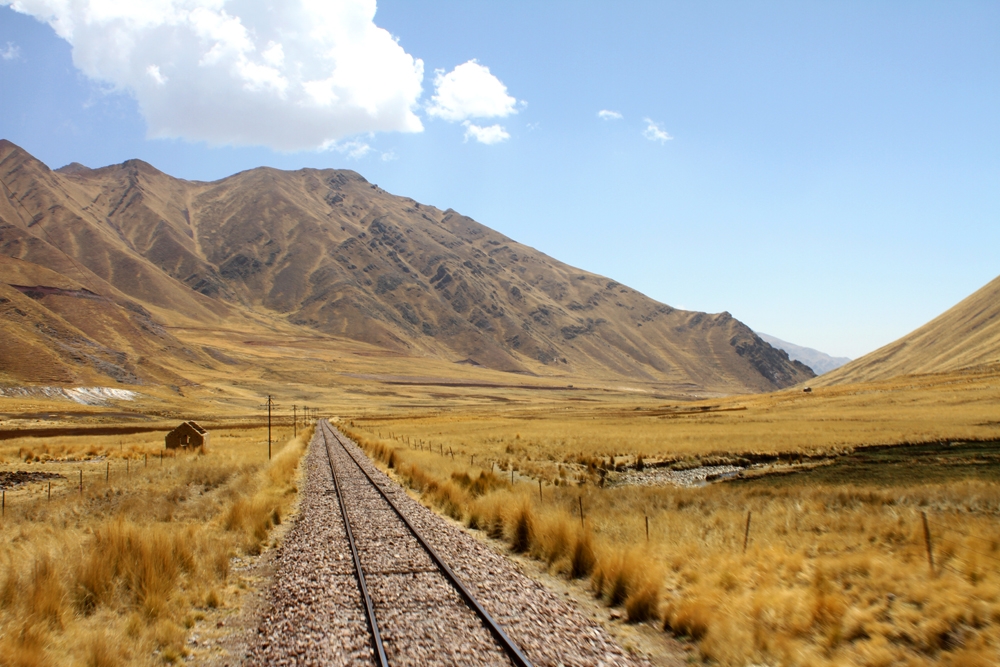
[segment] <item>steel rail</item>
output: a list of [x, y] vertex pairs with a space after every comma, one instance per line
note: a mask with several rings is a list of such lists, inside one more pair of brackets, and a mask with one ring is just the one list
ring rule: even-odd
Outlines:
[[346, 506], [331, 456], [328, 442], [325, 431], [321, 431], [323, 435], [324, 443], [336, 493], [340, 506], [345, 528], [353, 558], [358, 585], [365, 609], [366, 618], [372, 638], [372, 644], [379, 667], [388, 667], [388, 662], [375, 615], [373, 603], [368, 593], [364, 576], [349, 520]]
[[324, 420], [325, 425], [347, 454], [397, 515], [464, 600], [471, 607], [517, 667], [532, 667], [531, 663], [500, 626], [479, 603], [446, 563], [438, 555], [380, 486], [347, 448], [337, 430]]

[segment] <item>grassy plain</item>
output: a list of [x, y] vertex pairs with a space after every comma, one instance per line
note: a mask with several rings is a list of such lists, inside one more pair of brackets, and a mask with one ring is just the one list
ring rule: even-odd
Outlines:
[[[53, 618], [17, 596], [0, 609], [5, 644], [0, 651], [9, 664], [56, 664], [71, 656], [95, 656], [91, 664], [109, 664], [178, 658], [185, 625], [202, 613], [214, 588], [225, 606], [236, 592], [208, 567], [219, 536], [235, 551], [255, 548], [251, 530], [233, 530], [237, 495], [253, 498], [264, 470], [263, 395], [275, 394], [284, 430], [289, 430], [292, 405], [308, 404], [324, 415], [340, 415], [349, 432], [438, 509], [546, 562], [553, 572], [576, 578], [627, 617], [694, 639], [703, 659], [726, 665], [996, 665], [1000, 643], [1000, 501], [992, 441], [1000, 440], [1000, 375], [997, 370], [905, 378], [894, 381], [692, 401], [681, 386], [561, 378], [536, 378], [382, 352], [361, 344], [335, 345], [325, 337], [289, 337], [276, 324], [273, 335], [238, 336], [208, 329], [173, 330], [189, 345], [212, 347], [238, 362], [227, 377], [207, 368], [192, 387], [143, 389], [138, 401], [91, 408], [37, 398], [0, 398], [2, 429], [169, 424], [179, 416], [215, 422], [211, 459], [220, 461], [231, 443], [227, 477], [213, 489], [195, 478], [201, 458], [177, 459], [177, 478], [134, 494], [113, 475], [130, 451], [136, 464], [145, 447], [159, 447], [161, 434], [0, 441], [0, 469], [61, 470], [68, 476], [49, 505], [37, 483], [14, 493], [4, 522], [1, 562], [12, 566], [11, 585], [29, 591], [44, 562], [85, 562], [122, 511], [131, 523], [161, 528], [169, 538], [191, 529], [194, 558], [178, 561], [175, 596], [153, 616], [119, 576], [115, 595], [90, 610], [79, 602], [76, 568], [57, 567], [61, 606]], [[809, 471], [692, 488], [622, 486], [619, 475], [641, 463], [685, 468], [716, 463], [765, 464], [759, 472]], [[921, 512], [927, 512], [935, 545], [933, 575], [926, 560]], [[886, 456], [869, 447], [906, 443], [917, 447]], [[84, 467], [85, 503], [73, 496], [73, 478]], [[112, 462], [111, 497], [103, 484], [108, 459]], [[124, 651], [101, 659], [103, 641]], [[742, 551], [748, 512], [753, 513], [747, 549]], [[956, 440], [981, 444], [947, 448]], [[47, 458], [89, 460], [40, 463]], [[160, 511], [177, 506], [170, 520]]]
[[51, 478], [7, 489], [0, 538], [0, 666], [15, 667], [54, 665], [116, 666], [173, 663], [187, 655], [185, 637], [210, 609], [238, 605], [242, 592], [229, 570], [232, 556], [257, 553], [267, 544], [269, 531], [288, 512], [296, 492], [298, 463], [310, 433], [279, 432], [272, 460], [267, 460], [266, 428], [213, 428], [211, 445], [204, 452], [176, 452], [163, 450], [163, 432], [112, 436], [24, 437], [0, 441], [0, 472], [48, 473]]
[[[548, 563], [552, 571], [583, 581], [610, 606], [623, 606], [626, 619], [654, 623], [677, 635], [695, 640], [703, 660], [724, 665], [993, 665], [1000, 656], [1000, 451], [1000, 376], [986, 372], [907, 378], [897, 381], [680, 404], [595, 396], [588, 403], [545, 401], [535, 407], [445, 409], [345, 416], [343, 425], [372, 454], [441, 511]], [[682, 468], [713, 463], [769, 462], [771, 474], [695, 488], [629, 486], [614, 483], [621, 470], [640, 461]], [[928, 563], [922, 513], [928, 515], [935, 569]], [[912, 446], [877, 450], [871, 446], [901, 444]]]

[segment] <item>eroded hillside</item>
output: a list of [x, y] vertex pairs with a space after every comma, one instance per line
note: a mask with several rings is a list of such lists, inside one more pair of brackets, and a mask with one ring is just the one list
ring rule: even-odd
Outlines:
[[[0, 254], [41, 267], [106, 300], [76, 299], [73, 306], [113, 303], [138, 331], [109, 323], [101, 332], [83, 332], [87, 338], [125, 355], [120, 366], [136, 365], [147, 332], [134, 321], [142, 307], [153, 322], [196, 322], [211, 326], [235, 318], [274, 314], [293, 326], [368, 343], [408, 356], [439, 358], [498, 370], [546, 376], [615, 379], [721, 393], [773, 390], [807, 380], [813, 373], [766, 343], [727, 313], [713, 315], [673, 309], [608, 278], [570, 267], [451, 210], [442, 211], [383, 191], [352, 171], [305, 169], [289, 173], [263, 167], [210, 183], [177, 180], [137, 160], [94, 170], [76, 164], [54, 172], [10, 142], [0, 142], [0, 174], [5, 186], [0, 205]], [[18, 293], [46, 309], [19, 323], [8, 315], [3, 325], [22, 338], [39, 322], [67, 309], [54, 303], [66, 295]], [[164, 339], [155, 345], [188, 363], [203, 363], [202, 351], [171, 350], [172, 341]], [[58, 358], [67, 354], [53, 342], [46, 353]], [[23, 371], [3, 364], [6, 373], [25, 378]], [[155, 379], [139, 365], [132, 375]]]

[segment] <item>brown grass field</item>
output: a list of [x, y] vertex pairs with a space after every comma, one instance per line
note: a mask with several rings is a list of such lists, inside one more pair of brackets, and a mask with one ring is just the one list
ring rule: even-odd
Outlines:
[[[305, 341], [288, 363], [303, 365], [294, 384], [265, 369], [259, 377], [201, 378], [202, 389], [149, 395], [134, 404], [68, 410], [66, 402], [0, 398], [4, 429], [168, 424], [180, 414], [211, 423], [211, 451], [145, 462], [145, 453], [160, 452], [163, 433], [0, 439], [0, 471], [57, 472], [50, 502], [45, 480], [9, 492], [0, 545], [0, 657], [2, 665], [153, 664], [180, 660], [187, 637], [214, 605], [235, 609], [242, 604], [240, 584], [225, 568], [231, 556], [255, 551], [272, 540], [266, 529], [292, 507], [301, 438], [267, 465], [260, 396], [265, 385], [279, 398], [282, 443], [290, 438], [289, 404], [309, 403], [323, 415], [338, 415], [342, 426], [432, 507], [540, 561], [620, 611], [625, 621], [648, 624], [694, 644], [697, 660], [719, 665], [996, 665], [1000, 646], [1000, 450], [1000, 375], [994, 370], [913, 377], [884, 382], [692, 401], [677, 400], [664, 388], [621, 387], [599, 382], [574, 387], [465, 367], [428, 367], [403, 357], [389, 376], [383, 359], [332, 352], [318, 364], [321, 343]], [[647, 471], [755, 463], [738, 479], [693, 488], [630, 485], [640, 463]], [[227, 349], [264, 359], [280, 351], [262, 345]], [[935, 569], [928, 564], [921, 513], [929, 518]], [[79, 470], [84, 470], [84, 497], [78, 491]], [[340, 380], [322, 383], [336, 367]]]
[[[622, 606], [628, 621], [650, 623], [696, 643], [701, 660], [720, 665], [993, 665], [1000, 659], [1000, 382], [991, 372], [907, 378], [898, 381], [659, 406], [616, 398], [583, 406], [572, 404], [487, 410], [469, 409], [346, 417], [344, 427], [378, 460], [438, 510], [547, 563], [552, 572], [578, 579], [609, 606]], [[762, 461], [768, 464], [745, 478], [694, 488], [632, 486], [621, 482], [640, 459], [681, 469], [701, 464]], [[928, 519], [934, 559], [933, 572], [928, 562], [922, 512]]]
[[19, 667], [54, 665], [86, 665], [100, 667], [173, 663], [187, 655], [185, 636], [215, 608], [240, 605], [241, 583], [229, 573], [233, 556], [258, 553], [267, 543], [270, 529], [290, 510], [295, 496], [298, 464], [310, 433], [293, 438], [282, 429], [271, 462], [267, 458], [267, 432], [262, 428], [213, 429], [210, 447], [204, 452], [163, 451], [163, 432], [117, 436], [78, 436], [0, 440], [0, 473], [18, 470], [53, 476], [6, 490], [0, 540], [0, 666]]

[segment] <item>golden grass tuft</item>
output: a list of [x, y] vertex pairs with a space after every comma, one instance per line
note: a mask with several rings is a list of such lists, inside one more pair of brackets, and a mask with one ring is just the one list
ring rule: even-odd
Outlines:
[[630, 590], [625, 600], [626, 617], [629, 622], [638, 623], [659, 618], [659, 607], [661, 591], [661, 580], [657, 573], [644, 572], [635, 578], [632, 590]]
[[582, 529], [575, 534], [570, 552], [570, 563], [569, 576], [574, 579], [579, 579], [589, 576], [593, 570], [597, 561], [593, 546], [593, 539], [591, 533]]
[[115, 604], [136, 605], [150, 618], [156, 618], [162, 614], [182, 572], [191, 573], [195, 566], [190, 533], [186, 534], [160, 526], [145, 527], [118, 519], [96, 528], [88, 557], [81, 563], [76, 576], [77, 605], [83, 613], [93, 612], [98, 606]]
[[697, 640], [704, 638], [709, 631], [712, 621], [716, 616], [716, 611], [705, 601], [698, 599], [683, 599], [678, 601], [671, 601], [666, 608], [664, 615], [664, 629], [672, 632], [676, 635]]
[[127, 663], [127, 656], [123, 655], [120, 643], [113, 641], [105, 631], [100, 630], [93, 633], [86, 644], [84, 663], [87, 667], [120, 667]]
[[530, 503], [522, 500], [522, 502], [513, 507], [508, 522], [508, 539], [511, 550], [515, 553], [523, 553], [529, 550], [534, 536], [534, 525], [535, 521], [532, 508]]

